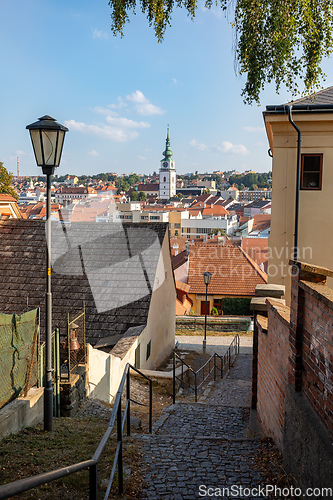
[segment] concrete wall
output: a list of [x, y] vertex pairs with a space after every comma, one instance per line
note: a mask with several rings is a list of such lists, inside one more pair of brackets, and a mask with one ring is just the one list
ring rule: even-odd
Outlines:
[[131, 347], [123, 358], [117, 357], [94, 348], [88, 343], [88, 380], [87, 397], [111, 403], [117, 392], [126, 364], [129, 363], [133, 365], [135, 364], [135, 350], [138, 344], [139, 338], [137, 338], [134, 342]]
[[26, 397], [20, 397], [3, 407], [0, 411], [0, 439], [11, 434], [15, 434], [19, 432], [23, 429], [29, 426], [34, 426], [43, 420], [44, 398], [43, 399], [44, 388], [32, 388]]

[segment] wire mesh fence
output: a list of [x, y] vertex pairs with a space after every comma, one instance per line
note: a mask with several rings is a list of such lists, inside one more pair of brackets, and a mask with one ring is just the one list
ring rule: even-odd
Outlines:
[[86, 363], [86, 351], [85, 328], [85, 306], [83, 305], [82, 311], [74, 317], [70, 318], [70, 315], [67, 316], [67, 331], [65, 335], [60, 334], [60, 349], [61, 371], [61, 378], [64, 379], [70, 380], [71, 375], [75, 370], [78, 365]]
[[34, 309], [21, 315], [0, 313], [0, 408], [12, 400], [21, 395], [26, 396], [31, 387], [39, 382], [39, 354], [38, 350], [40, 327], [40, 313], [39, 309]]

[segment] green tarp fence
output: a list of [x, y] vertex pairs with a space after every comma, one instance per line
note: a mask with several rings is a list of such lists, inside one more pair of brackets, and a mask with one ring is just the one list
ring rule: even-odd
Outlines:
[[38, 351], [39, 329], [39, 309], [35, 309], [20, 315], [0, 313], [0, 408], [12, 400], [20, 395], [25, 395], [30, 388], [38, 382]]

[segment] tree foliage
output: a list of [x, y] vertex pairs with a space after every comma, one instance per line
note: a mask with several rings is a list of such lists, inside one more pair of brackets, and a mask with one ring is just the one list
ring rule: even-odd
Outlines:
[[[247, 77], [242, 93], [245, 103], [259, 102], [260, 94], [266, 83], [275, 82], [277, 92], [283, 83], [293, 95], [299, 93], [298, 82], [304, 81], [304, 93], [311, 93], [319, 88], [324, 75], [321, 66], [322, 60], [333, 52], [333, 0], [236, 0], [232, 2], [228, 0], [206, 0], [206, 9], [218, 4], [233, 20], [236, 70]], [[198, 4], [195, 0], [140, 0], [141, 10], [147, 17], [149, 25], [153, 28], [158, 41], [162, 41], [167, 27], [171, 25], [171, 18], [174, 7], [184, 7], [190, 19], [194, 19]], [[114, 34], [123, 36], [124, 28], [131, 12], [135, 12], [136, 4], [135, 0], [109, 0], [112, 23], [111, 28]]]
[[233, 184], [240, 190], [244, 190], [246, 186], [251, 190], [259, 188], [267, 188], [271, 185], [269, 181], [267, 173], [250, 173], [246, 174], [242, 174], [232, 175], [229, 178], [229, 182], [232, 186]]
[[3, 162], [0, 162], [0, 193], [5, 193], [10, 195], [16, 199], [17, 201], [19, 197], [19, 196], [12, 186], [11, 187], [12, 178], [12, 174], [8, 172], [8, 170], [4, 167]]

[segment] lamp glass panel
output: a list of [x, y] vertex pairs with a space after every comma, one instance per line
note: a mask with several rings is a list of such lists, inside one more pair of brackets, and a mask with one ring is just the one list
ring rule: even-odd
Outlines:
[[44, 151], [44, 155], [45, 165], [48, 166], [53, 166], [56, 164], [55, 161], [56, 145], [57, 135], [57, 131], [51, 130], [42, 130], [42, 139]]
[[36, 129], [32, 129], [34, 130], [30, 130], [30, 134], [32, 142], [36, 160], [38, 166], [42, 166], [43, 164], [42, 150], [41, 146], [40, 135], [40, 130]]
[[204, 282], [207, 286], [210, 282], [211, 278], [211, 273], [207, 272], [205, 273], [203, 273], [204, 281]]
[[58, 133], [58, 143], [56, 155], [56, 161], [55, 165], [58, 166], [59, 166], [61, 158], [62, 151], [65, 134], [65, 132], [61, 130], [59, 130]]

